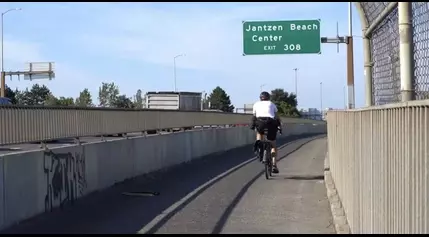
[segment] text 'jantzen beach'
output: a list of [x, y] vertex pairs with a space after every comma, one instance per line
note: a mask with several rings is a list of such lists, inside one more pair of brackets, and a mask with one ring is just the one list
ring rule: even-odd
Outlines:
[[[270, 32], [283, 31], [284, 29], [282, 25], [262, 25], [256, 26], [249, 24], [247, 28], [245, 30], [249, 32]], [[255, 34], [255, 35], [252, 36], [252, 41], [259, 42], [281, 41], [283, 36], [279, 35], [274, 35], [274, 36], [270, 34], [269, 36], [259, 36]], [[318, 25], [314, 24], [305, 25], [290, 24], [290, 31], [305, 31], [318, 30]]]

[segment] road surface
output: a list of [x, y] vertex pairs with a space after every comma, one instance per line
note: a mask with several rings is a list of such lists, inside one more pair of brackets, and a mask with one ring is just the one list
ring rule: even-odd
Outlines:
[[[324, 136], [283, 139], [283, 147], [279, 151], [279, 173], [271, 180], [266, 180], [263, 174], [263, 166], [255, 158], [248, 146], [220, 154], [212, 155], [196, 161], [122, 183], [106, 190], [88, 196], [78, 201], [75, 205], [44, 214], [2, 231], [2, 233], [86, 233], [90, 234], [101, 233], [121, 234], [148, 233], [179, 233], [190, 234], [243, 233], [250, 234], [265, 233], [279, 234], [296, 233], [335, 234], [323, 179], [323, 166], [326, 149], [326, 140]], [[140, 196], [125, 195], [128, 191]]]

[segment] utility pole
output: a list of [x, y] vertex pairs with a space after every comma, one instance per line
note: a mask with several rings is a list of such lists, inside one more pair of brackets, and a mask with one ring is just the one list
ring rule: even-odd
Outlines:
[[177, 91], [177, 87], [176, 72], [176, 58], [183, 56], [187, 56], [184, 54], [179, 54], [181, 55], [177, 55], [173, 58], [174, 64], [174, 87], [176, 93]]
[[202, 91], [201, 94], [201, 110], [202, 112], [205, 108], [206, 98], [207, 93], [204, 91]]
[[9, 9], [6, 11], [1, 13], [1, 76], [0, 74], [1, 80], [1, 86], [0, 84], [1, 89], [0, 93], [0, 97], [5, 97], [6, 88], [5, 81], [6, 74], [4, 70], [4, 15], [12, 11], [19, 11], [22, 9], [20, 8], [11, 8], [13, 9]]
[[[54, 66], [54, 62], [32, 62], [28, 63], [28, 70], [24, 71], [13, 71], [5, 72], [4, 67], [4, 60], [5, 62], [4, 55], [4, 16], [8, 13], [12, 11], [21, 11], [21, 8], [13, 8], [1, 13], [0, 23], [1, 27], [1, 59], [0, 88], [1, 86], [0, 93], [0, 97], [6, 97], [6, 85], [5, 81], [7, 76], [18, 76], [18, 79], [21, 75], [24, 76], [24, 80], [30, 80], [47, 78], [47, 79], [51, 80], [55, 77]], [[35, 78], [32, 77], [37, 75], [37, 77]]]
[[348, 108], [350, 109], [354, 109], [355, 107], [355, 98], [354, 93], [355, 95], [354, 78], [354, 57], [353, 46], [352, 25], [352, 2], [348, 2], [348, 22], [349, 30], [347, 39], [347, 76], [348, 98]]
[[347, 109], [346, 92], [346, 86], [343, 86], [343, 95], [344, 109]]
[[347, 78], [348, 100], [348, 109], [355, 109], [355, 98], [354, 93], [355, 95], [354, 80], [354, 72], [353, 51], [353, 47], [352, 24], [352, 2], [348, 2], [348, 21], [349, 31], [347, 36], [340, 37], [338, 34], [338, 21], [337, 24], [337, 36], [332, 38], [326, 37], [321, 37], [321, 43], [333, 43], [337, 44], [337, 52], [339, 52], [339, 43], [343, 43], [347, 45]]
[[294, 68], [293, 70], [295, 71], [295, 92], [296, 98], [298, 101], [297, 90], [297, 74], [298, 68]]
[[323, 96], [322, 91], [323, 93], [322, 86], [322, 82], [320, 82], [320, 106], [321, 116], [321, 120], [323, 120]]

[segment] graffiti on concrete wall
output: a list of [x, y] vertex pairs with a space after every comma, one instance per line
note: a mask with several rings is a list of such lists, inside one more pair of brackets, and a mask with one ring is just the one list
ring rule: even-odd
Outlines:
[[50, 150], [44, 151], [44, 171], [47, 191], [45, 197], [45, 211], [52, 211], [53, 207], [58, 206], [61, 208], [65, 205], [69, 204], [73, 205], [75, 200], [79, 197], [83, 195], [87, 185], [86, 181], [85, 162], [85, 155], [83, 149], [81, 151], [72, 153], [56, 153]]

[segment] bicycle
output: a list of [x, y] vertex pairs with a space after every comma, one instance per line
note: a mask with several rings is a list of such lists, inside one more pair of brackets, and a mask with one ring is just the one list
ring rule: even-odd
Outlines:
[[[264, 128], [264, 134], [263, 139], [259, 142], [258, 157], [261, 162], [261, 157], [262, 159], [262, 163], [264, 164], [265, 172], [265, 176], [267, 180], [271, 177], [272, 177], [272, 171], [273, 167], [272, 162], [272, 152], [271, 154], [272, 147], [271, 142], [267, 141], [267, 136], [268, 130]], [[280, 134], [282, 133], [280, 129], [279, 130]]]

